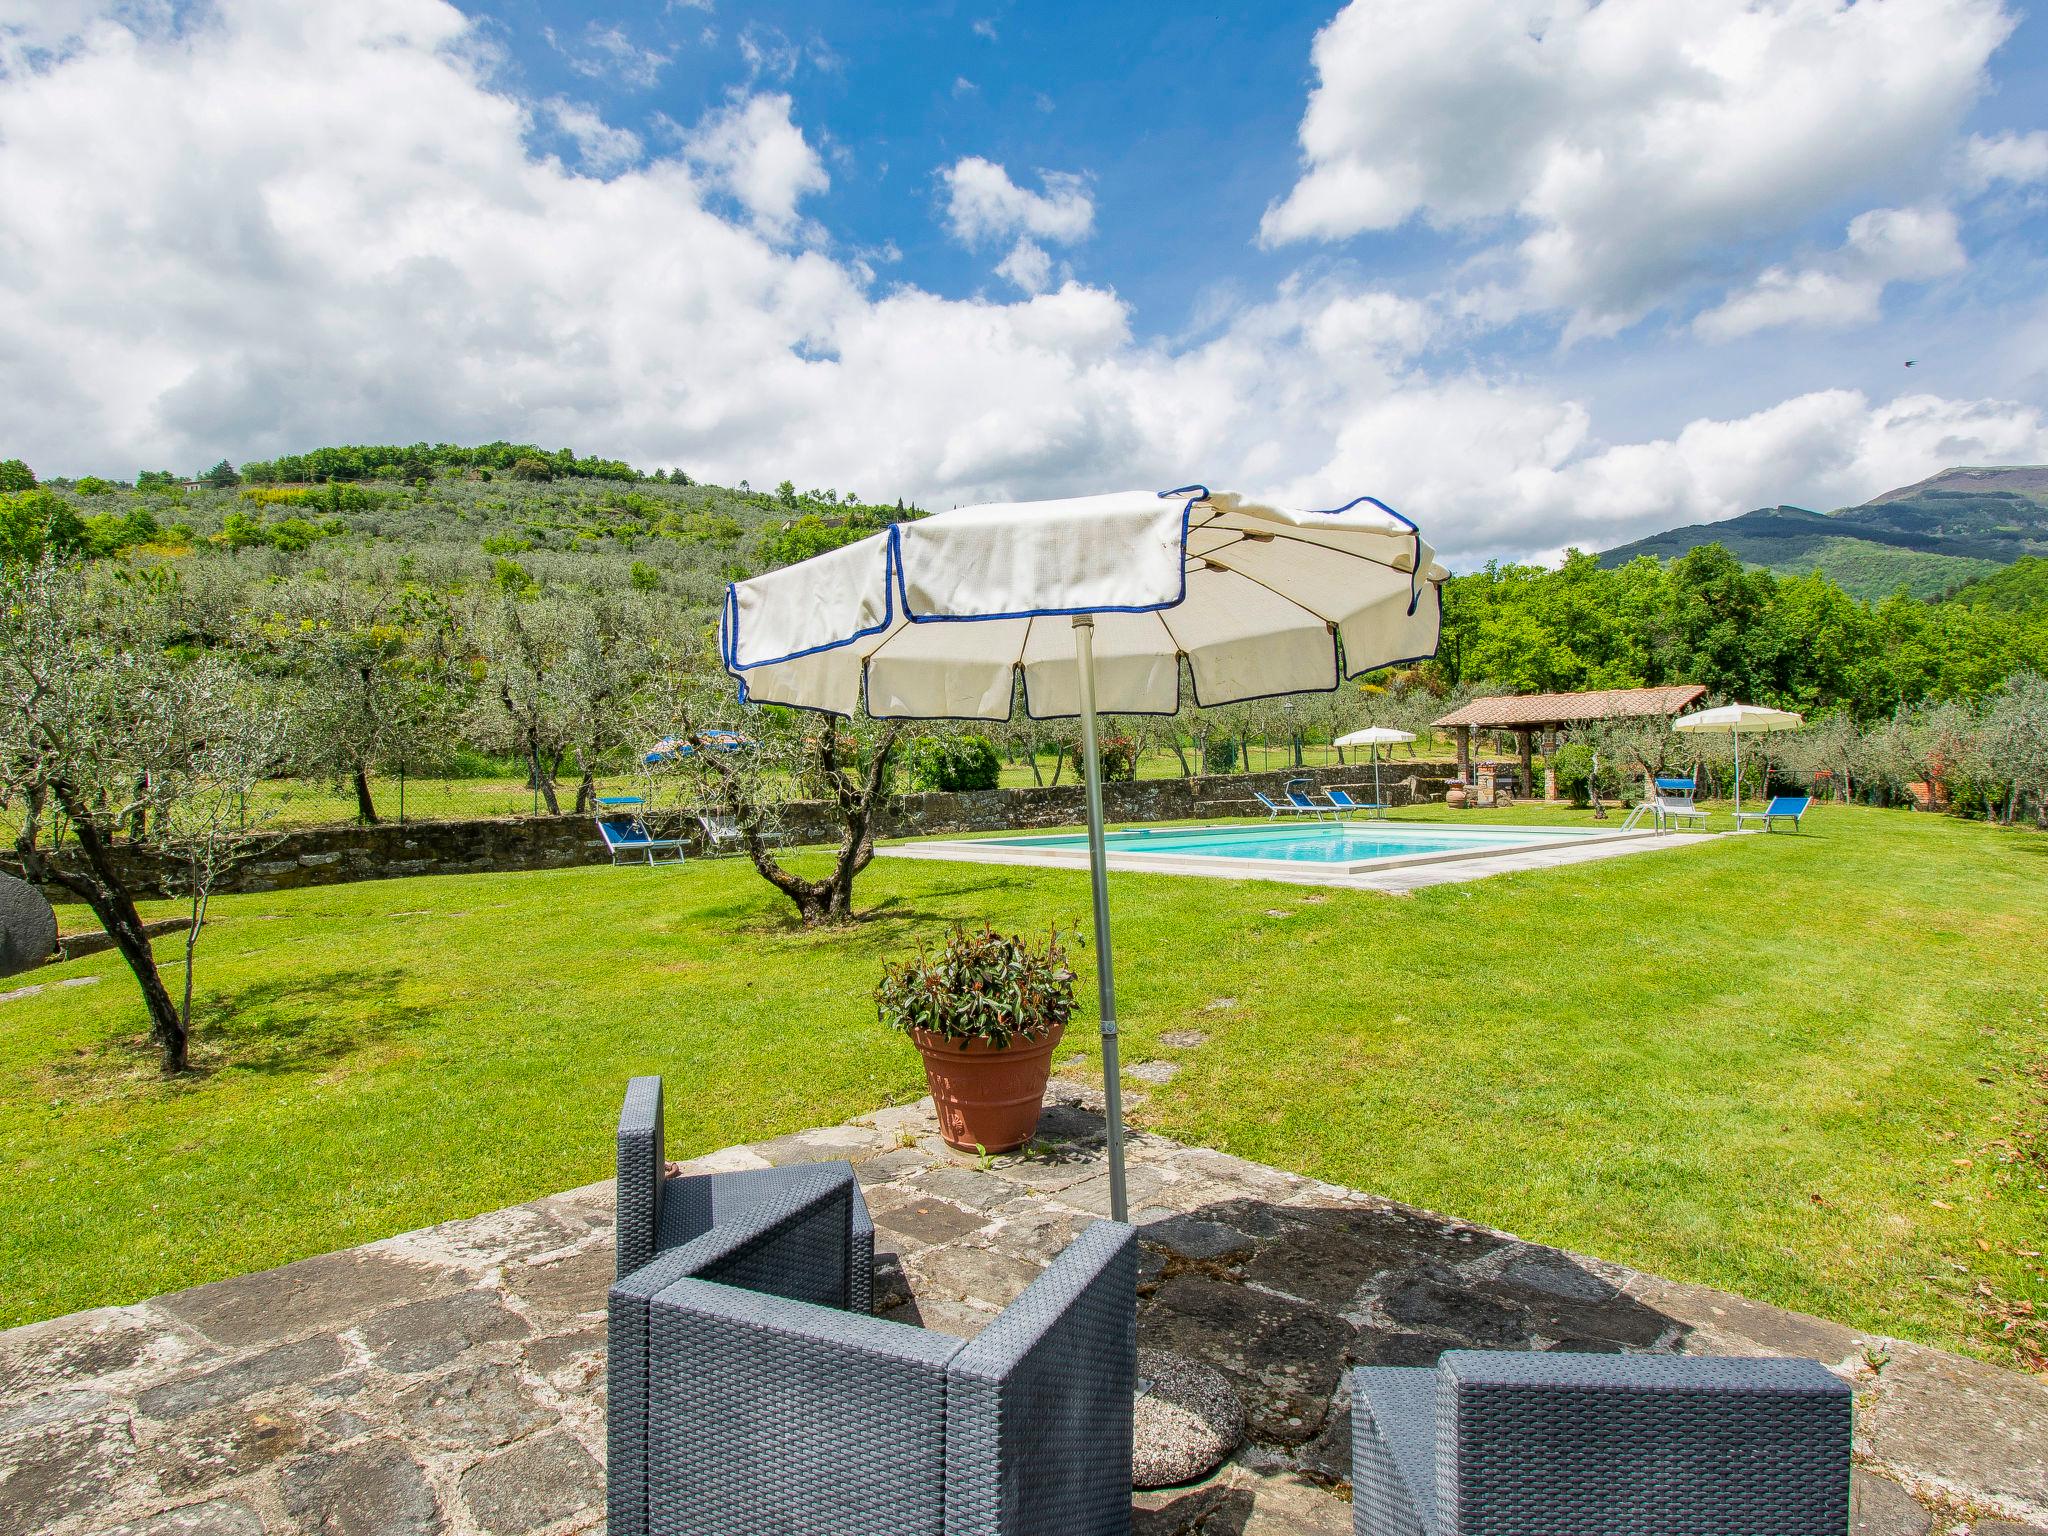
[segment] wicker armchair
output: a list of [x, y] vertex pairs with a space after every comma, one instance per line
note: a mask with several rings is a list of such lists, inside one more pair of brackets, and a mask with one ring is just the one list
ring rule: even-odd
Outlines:
[[646, 1168], [661, 1168], [659, 1080], [634, 1079], [620, 1127], [620, 1275], [610, 1294], [607, 1529], [618, 1536], [756, 1536], [769, 1531], [829, 1536], [1077, 1536], [1129, 1532], [1137, 1242], [1130, 1226], [1106, 1221], [1091, 1226], [972, 1342], [864, 1315], [871, 1249], [855, 1237], [855, 1212], [866, 1218], [850, 1166], [838, 1163], [649, 1184]]
[[1433, 1369], [1367, 1368], [1353, 1372], [1354, 1528], [1359, 1536], [1816, 1536], [1842, 1536], [1848, 1525], [1852, 1397], [1849, 1387], [1811, 1360], [1451, 1351]]

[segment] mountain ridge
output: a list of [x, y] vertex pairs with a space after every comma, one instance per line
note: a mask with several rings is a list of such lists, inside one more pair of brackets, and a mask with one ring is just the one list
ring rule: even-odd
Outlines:
[[1922, 481], [1889, 490], [1863, 503], [1826, 512], [1789, 505], [1759, 508], [1720, 522], [1690, 524], [1612, 548], [1598, 555], [1603, 567], [1616, 567], [1643, 555], [1672, 560], [1703, 544], [1720, 544], [1746, 563], [1784, 575], [1802, 575], [1819, 568], [1854, 595], [1876, 599], [1902, 586], [1917, 597], [1935, 598], [2024, 558], [2048, 556], [2048, 465], [1954, 466]]

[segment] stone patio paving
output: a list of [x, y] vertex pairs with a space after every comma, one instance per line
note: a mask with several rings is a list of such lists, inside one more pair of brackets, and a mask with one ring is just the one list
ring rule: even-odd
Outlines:
[[[604, 1301], [611, 1270], [611, 1187], [600, 1185], [167, 1296], [0, 1333], [0, 1532], [132, 1536], [585, 1532], [602, 1529]], [[1131, 1143], [1130, 1198], [1145, 1240], [1140, 1345], [1179, 1351], [1219, 1368], [1245, 1401], [1252, 1439], [1220, 1473], [1198, 1486], [1136, 1496], [1141, 1536], [1349, 1533], [1346, 1362], [1415, 1364], [1455, 1346], [1812, 1354], [1858, 1385], [1857, 1534], [2048, 1532], [2048, 1382], [1520, 1241], [1511, 1237], [1148, 1134]], [[858, 1167], [877, 1226], [877, 1310], [955, 1333], [974, 1333], [1108, 1202], [1099, 1111], [1086, 1091], [1057, 1084], [1035, 1153], [982, 1168], [943, 1149], [927, 1104], [715, 1154], [689, 1165], [702, 1170], [847, 1157]]]

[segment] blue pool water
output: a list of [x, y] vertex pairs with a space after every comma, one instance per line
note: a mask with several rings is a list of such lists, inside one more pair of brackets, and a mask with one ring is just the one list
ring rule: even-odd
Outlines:
[[[1604, 834], [1600, 828], [1447, 827], [1430, 823], [1324, 822], [1220, 828], [1137, 829], [1107, 833], [1108, 850], [1155, 855], [1211, 858], [1222, 857], [1306, 863], [1346, 864], [1381, 858], [1504, 850]], [[1062, 834], [985, 840], [995, 847], [1086, 850], [1086, 835]]]

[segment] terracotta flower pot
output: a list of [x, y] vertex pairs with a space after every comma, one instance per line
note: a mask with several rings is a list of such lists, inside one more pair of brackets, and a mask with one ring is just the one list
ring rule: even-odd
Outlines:
[[1065, 1030], [1061, 1024], [1040, 1037], [1016, 1040], [1001, 1049], [983, 1040], [958, 1041], [913, 1028], [909, 1034], [921, 1052], [943, 1137], [948, 1145], [964, 1151], [1008, 1152], [1026, 1144], [1035, 1133], [1050, 1072], [1050, 1059]]
[[1463, 784], [1453, 784], [1446, 792], [1446, 802], [1448, 808], [1461, 809], [1467, 805], [1469, 798], [1469, 792]]

